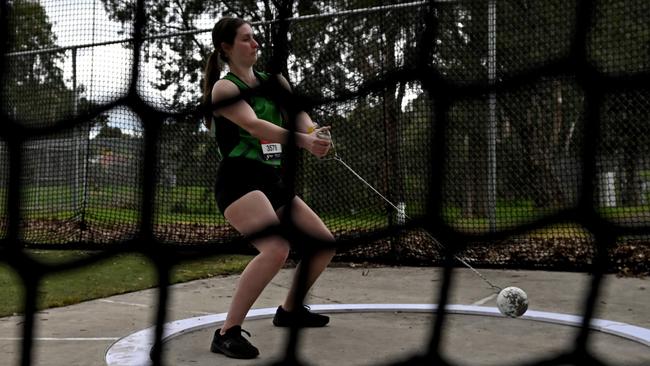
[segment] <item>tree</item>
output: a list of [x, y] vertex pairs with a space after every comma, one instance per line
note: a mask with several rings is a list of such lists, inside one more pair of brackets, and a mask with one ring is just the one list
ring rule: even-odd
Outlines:
[[[601, 115], [601, 174], [610, 171], [616, 173], [616, 185], [620, 199], [619, 203], [625, 206], [639, 206], [644, 204], [642, 171], [649, 169], [645, 158], [650, 152], [650, 132], [648, 128], [648, 113], [650, 102], [650, 95], [645, 91], [623, 89], [606, 95]], [[596, 67], [603, 72], [612, 75], [625, 74], [632, 77], [635, 73], [650, 70], [650, 27], [650, 3], [642, 0], [625, 1], [621, 0], [612, 0], [598, 7], [598, 16], [594, 21], [590, 39], [591, 46], [589, 50]]]
[[102, 126], [99, 132], [96, 137], [97, 138], [120, 138], [124, 135], [119, 127], [113, 127], [109, 125], [105, 125], [103, 126]]
[[611, 95], [605, 100], [602, 117], [602, 135], [601, 150], [602, 158], [599, 166], [601, 174], [612, 172], [616, 172], [616, 185], [618, 192], [619, 203], [624, 206], [640, 206], [644, 204], [647, 198], [643, 196], [643, 181], [642, 172], [648, 168], [648, 164], [644, 161], [650, 151], [650, 128], [648, 124], [648, 111], [650, 103], [650, 96], [646, 93], [635, 91], [625, 91]]
[[[52, 25], [43, 7], [37, 1], [23, 0], [8, 1], [8, 17], [9, 45], [7, 53], [12, 54], [8, 59], [6, 72], [4, 77], [3, 90], [5, 108], [18, 120], [26, 124], [39, 125], [53, 122], [70, 116], [77, 112], [91, 109], [93, 104], [84, 97], [84, 85], [79, 85], [76, 91], [68, 87], [64, 81], [62, 66], [65, 60], [63, 52], [55, 51], [16, 55], [18, 52], [57, 48], [56, 37], [52, 30]], [[99, 123], [106, 120], [106, 116], [100, 116], [94, 123]]]
[[[212, 49], [209, 32], [207, 37], [195, 34], [157, 39], [144, 43], [141, 51], [145, 62], [153, 61], [160, 77], [150, 83], [158, 90], [171, 92], [172, 97], [168, 100], [164, 101], [171, 110], [185, 110], [196, 105], [196, 101], [200, 99], [201, 88], [199, 87], [205, 62]], [[146, 10], [147, 20], [143, 35], [147, 37], [197, 30], [197, 23], [204, 18], [217, 20], [225, 15], [238, 16], [254, 22], [272, 18], [272, 6], [268, 0], [264, 1], [263, 18], [256, 11], [259, 5], [257, 1], [249, 0], [230, 2], [221, 2], [202, 0], [162, 0], [147, 2]], [[134, 21], [135, 2], [116, 0], [101, 0], [111, 19], [123, 23], [123, 33], [129, 33]], [[268, 31], [258, 29], [258, 35], [263, 46], [270, 38]]]
[[[63, 73], [59, 65], [63, 62], [63, 55], [59, 53], [42, 53], [10, 57], [8, 64], [8, 69], [4, 79], [3, 91], [7, 108], [18, 119], [26, 123], [35, 124], [41, 124], [43, 120], [50, 121], [56, 120], [59, 116], [71, 114], [73, 103], [73, 92], [66, 87], [63, 78]], [[31, 50], [52, 48], [56, 47], [56, 36], [52, 33], [52, 28], [44, 9], [39, 3], [27, 0], [16, 0], [8, 3], [9, 53]]]
[[[497, 196], [499, 200], [532, 201], [538, 209], [556, 209], [568, 206], [575, 202], [582, 128], [582, 96], [575, 82], [565, 75], [539, 77], [535, 83], [497, 95], [497, 136], [487, 136], [487, 95], [475, 99], [461, 100], [453, 105], [450, 114], [450, 171], [460, 172], [447, 183], [456, 199], [453, 203], [460, 205], [463, 216], [477, 218], [488, 216], [487, 138], [494, 138], [497, 143]], [[496, 1], [496, 53], [497, 81], [524, 72], [529, 72], [552, 60], [568, 56], [575, 16], [574, 5], [557, 0], [541, 2], [516, 2]], [[440, 45], [435, 60], [441, 72], [460, 84], [469, 81], [487, 83], [488, 27], [487, 2], [449, 5], [440, 15]]]
[[[447, 196], [451, 204], [460, 207], [462, 217], [487, 217], [489, 210], [488, 201], [487, 120], [487, 103], [485, 98], [478, 100], [460, 100], [451, 107], [448, 117], [450, 121], [448, 136], [449, 168], [445, 184], [448, 189]], [[484, 61], [488, 52], [488, 41], [487, 2], [452, 4], [441, 8], [438, 14], [439, 29], [434, 58], [434, 66], [438, 68], [443, 75], [459, 83], [470, 81], [487, 81], [487, 68]]]

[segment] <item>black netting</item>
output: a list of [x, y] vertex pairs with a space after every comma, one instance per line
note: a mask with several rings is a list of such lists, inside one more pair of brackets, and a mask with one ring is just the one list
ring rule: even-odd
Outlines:
[[[195, 2], [89, 0], [78, 2], [12, 0], [3, 2], [4, 51], [0, 156], [0, 230], [3, 260], [20, 269], [25, 248], [85, 248], [107, 255], [126, 249], [149, 253], [165, 272], [168, 261], [188, 248], [216, 252], [248, 250], [218, 211], [214, 197], [214, 179], [219, 161], [215, 138], [201, 124], [200, 85], [205, 58], [212, 50], [210, 30], [215, 20], [228, 13], [251, 20], [262, 48], [258, 68], [282, 72], [293, 84], [296, 108], [308, 110], [315, 121], [331, 126], [337, 156], [382, 195], [375, 192], [332, 156], [320, 161], [299, 151], [295, 156], [295, 191], [318, 212], [340, 242], [338, 259], [426, 265], [460, 265], [445, 259], [456, 253], [478, 267], [553, 269], [649, 275], [650, 165], [650, 79], [650, 6], [648, 1], [452, 1], [415, 3], [375, 1], [302, 1], [282, 9], [267, 2]], [[586, 355], [582, 356], [544, 364], [590, 364]], [[40, 279], [18, 271], [30, 287]], [[26, 313], [33, 311], [33, 297], [27, 296]], [[30, 363], [28, 340], [22, 364]], [[594, 302], [586, 304], [585, 314], [590, 318]], [[160, 296], [163, 312], [167, 295]], [[445, 245], [432, 241], [431, 232]], [[281, 13], [292, 20], [280, 22]]]

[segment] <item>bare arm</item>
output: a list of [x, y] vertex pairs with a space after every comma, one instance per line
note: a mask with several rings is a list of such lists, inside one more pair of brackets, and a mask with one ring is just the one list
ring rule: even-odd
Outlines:
[[[244, 100], [240, 100], [232, 104], [218, 109], [216, 113], [226, 118], [247, 131], [253, 136], [260, 140], [284, 144], [288, 142], [290, 132], [286, 129], [278, 126], [268, 121], [258, 118], [252, 108]], [[326, 154], [329, 149], [329, 142], [319, 139], [313, 134], [309, 134], [298, 132], [295, 135], [297, 146], [306, 149], [316, 156], [321, 156]], [[230, 81], [224, 80], [219, 80], [214, 86], [212, 92], [212, 102], [214, 103], [236, 97], [240, 93], [238, 87]]]

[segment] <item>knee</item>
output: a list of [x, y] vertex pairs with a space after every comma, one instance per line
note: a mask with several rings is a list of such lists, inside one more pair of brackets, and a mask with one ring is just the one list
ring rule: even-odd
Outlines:
[[331, 246], [327, 246], [321, 250], [322, 255], [324, 256], [328, 256], [332, 259], [336, 254], [336, 249], [334, 245], [335, 241], [335, 239], [333, 235], [329, 232], [328, 231], [325, 241], [331, 244]]
[[307, 259], [312, 261], [316, 261], [320, 263], [323, 262], [330, 262], [334, 258], [336, 254], [336, 250], [332, 248], [310, 248], [310, 249], [301, 253], [301, 260]]
[[336, 250], [332, 248], [328, 249], [323, 249], [320, 255], [328, 260], [332, 260], [335, 256], [336, 254]]
[[264, 255], [265, 259], [271, 263], [275, 266], [280, 267], [284, 265], [288, 258], [290, 251], [290, 246], [286, 241], [282, 240], [275, 241], [268, 243], [264, 249], [261, 254]]

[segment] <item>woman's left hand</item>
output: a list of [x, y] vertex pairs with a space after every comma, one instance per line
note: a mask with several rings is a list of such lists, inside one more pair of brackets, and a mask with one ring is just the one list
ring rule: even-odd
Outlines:
[[329, 138], [329, 134], [330, 126], [315, 129], [308, 134], [307, 135], [303, 135], [304, 137], [301, 142], [301, 147], [307, 150], [315, 156], [319, 158], [326, 156], [329, 151], [331, 147], [331, 138]]

